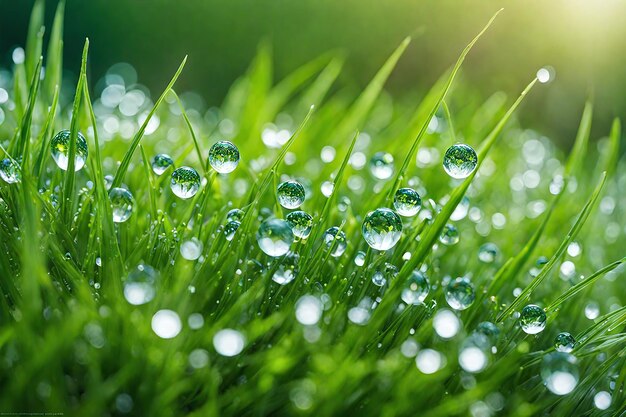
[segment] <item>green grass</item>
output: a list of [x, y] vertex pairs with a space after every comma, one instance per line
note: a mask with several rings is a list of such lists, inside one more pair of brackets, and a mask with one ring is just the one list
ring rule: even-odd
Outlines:
[[[624, 272], [626, 160], [620, 154], [621, 127], [617, 118], [607, 138], [590, 137], [593, 109], [587, 102], [569, 156], [516, 118], [516, 111], [533, 89], [546, 87], [533, 78], [522, 92], [497, 93], [483, 101], [462, 79], [461, 63], [495, 18], [463, 50], [459, 59], [423, 97], [390, 98], [383, 88], [411, 39], [404, 39], [359, 96], [336, 84], [344, 58], [334, 54], [318, 57], [275, 85], [270, 48], [263, 43], [248, 72], [232, 88], [223, 105], [207, 112], [176, 90], [176, 80], [184, 75], [185, 57], [157, 101], [146, 98], [134, 116], [103, 106], [102, 84], [88, 78], [88, 40], [76, 86], [61, 85], [63, 2], [56, 13], [44, 61], [43, 0], [35, 2], [23, 63], [14, 64], [8, 102], [1, 105], [7, 119], [0, 126], [3, 155], [21, 165], [21, 182], [0, 184], [0, 413], [58, 413], [81, 416], [103, 415], [174, 416], [351, 415], [384, 416], [411, 415], [622, 415], [626, 410], [626, 318]], [[308, 190], [302, 209], [314, 216], [312, 235], [290, 246], [299, 255], [296, 279], [283, 287], [271, 281], [284, 259], [267, 257], [259, 248], [255, 236], [262, 217], [286, 217], [275, 196], [276, 184], [287, 178], [298, 178]], [[377, 207], [391, 207], [396, 189], [409, 186], [418, 190], [424, 203], [417, 217], [405, 218], [401, 241], [384, 254], [370, 249], [360, 233], [364, 215]], [[574, 391], [564, 396], [553, 395], [541, 381], [542, 358], [554, 350], [554, 337], [564, 330], [575, 336], [580, 379]], [[449, 308], [444, 295], [447, 280], [466, 275], [475, 287], [476, 299], [468, 309], [454, 312], [462, 324], [452, 339], [441, 338], [433, 328], [434, 315]], [[50, 157], [50, 138], [61, 129], [85, 133], [90, 154], [84, 169], [61, 171]], [[177, 166], [193, 166], [204, 178], [200, 191], [188, 201], [177, 198], [169, 188], [170, 168], [160, 177], [149, 166], [156, 153], [170, 153]], [[500, 331], [484, 370], [472, 374], [459, 367], [459, 351], [483, 321], [496, 323]], [[142, 306], [131, 305], [123, 295], [124, 280], [141, 263], [159, 272], [155, 298]], [[441, 157], [457, 140], [477, 149], [479, 167], [466, 180], [453, 180], [442, 170]], [[209, 146], [224, 138], [237, 144], [243, 157], [234, 173], [219, 176], [207, 163]], [[114, 224], [105, 178], [115, 187], [128, 187], [136, 201], [129, 221]], [[422, 268], [432, 287], [423, 305], [405, 305], [400, 295], [413, 271]], [[395, 175], [387, 181], [376, 180], [358, 160], [382, 150], [395, 157]], [[527, 303], [545, 307], [548, 319], [545, 331], [527, 336], [520, 328], [517, 315]], [[225, 327], [245, 335], [244, 351], [234, 357], [221, 356], [214, 347], [213, 336]], [[183, 324], [173, 339], [161, 339], [151, 328], [152, 317], [160, 310], [174, 310]], [[303, 326], [295, 317], [297, 301], [308, 293], [324, 303], [321, 321]], [[426, 374], [416, 365], [414, 347], [438, 351], [446, 360], [435, 373]], [[335, 258], [322, 242], [325, 229], [337, 225], [347, 236], [347, 251]], [[224, 237], [226, 213], [236, 207], [245, 213], [231, 242]], [[181, 257], [180, 245], [194, 237], [204, 244], [201, 257], [193, 262]], [[399, 270], [382, 288], [372, 284], [372, 274], [389, 263]], [[496, 243], [501, 253], [494, 263], [479, 262], [478, 250], [487, 241]], [[460, 241], [451, 247], [439, 243], [439, 236], [448, 222], [460, 230]], [[269, 129], [289, 131], [290, 139], [277, 148], [265, 147]], [[600, 390], [612, 395], [610, 408], [600, 411], [593, 402]], [[348, 318], [366, 301], [367, 322], [356, 325]], [[332, 146], [335, 157], [325, 162], [319, 157], [324, 146]], [[572, 277], [559, 272], [566, 261], [576, 265]], [[320, 190], [326, 180], [335, 184], [328, 198]], [[354, 263], [358, 251], [366, 252], [364, 266]], [[188, 324], [200, 314], [204, 320], [201, 329]]]

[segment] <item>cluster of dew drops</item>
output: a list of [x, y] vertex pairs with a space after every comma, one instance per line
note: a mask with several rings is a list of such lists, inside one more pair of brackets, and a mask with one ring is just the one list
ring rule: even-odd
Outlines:
[[[278, 203], [290, 212], [283, 219], [271, 218], [262, 221], [255, 236], [259, 247], [268, 256], [283, 259], [271, 279], [278, 284], [286, 286], [296, 278], [298, 271], [298, 255], [289, 251], [294, 239], [306, 239], [310, 236], [314, 220], [311, 215], [300, 209], [306, 198], [306, 188], [296, 180], [288, 180], [279, 184], [275, 193]], [[400, 216], [411, 217], [418, 214], [422, 203], [420, 195], [412, 188], [401, 188], [396, 191], [393, 202], [393, 209], [382, 207], [367, 213], [362, 224], [362, 235], [369, 246], [376, 251], [388, 251], [397, 244], [402, 234], [402, 221]], [[571, 334], [563, 332], [556, 336], [555, 351], [544, 356], [541, 373], [542, 379], [549, 390], [558, 395], [568, 394], [576, 387], [579, 376], [575, 357], [570, 354], [576, 342]], [[498, 327], [489, 322], [482, 322], [462, 344], [458, 358], [460, 366], [467, 372], [476, 373], [486, 368], [499, 333]], [[170, 186], [173, 194], [182, 199], [189, 199], [195, 196], [201, 185], [201, 176], [194, 168], [187, 166], [175, 168], [173, 159], [168, 154], [157, 154], [152, 160], [151, 166], [154, 173], [159, 176], [172, 167]], [[124, 296], [131, 305], [142, 305], [155, 298], [159, 272], [143, 263], [131, 271], [124, 283]], [[443, 160], [443, 170], [453, 179], [464, 179], [472, 175], [478, 164], [477, 153], [467, 144], [455, 144], [446, 151]], [[209, 150], [209, 164], [218, 174], [229, 174], [237, 168], [240, 157], [238, 148], [230, 141], [218, 141]], [[475, 298], [475, 287], [466, 276], [449, 280], [445, 288], [445, 299], [452, 310], [464, 310], [471, 306]], [[104, 179], [108, 189], [114, 223], [123, 223], [131, 217], [135, 203], [132, 193], [125, 187], [111, 187], [112, 177], [108, 176]], [[409, 340], [402, 345], [403, 354], [415, 356], [417, 367], [424, 373], [434, 373], [443, 366], [446, 357], [432, 349], [418, 350], [416, 343]], [[430, 291], [430, 283], [424, 271], [414, 270], [401, 293], [402, 300], [410, 306], [423, 303]], [[242, 352], [245, 346], [245, 336], [235, 329], [223, 329], [215, 334], [213, 341], [216, 351], [224, 356], [234, 356]], [[296, 319], [306, 326], [315, 325], [321, 317], [324, 306], [323, 300], [306, 294], [296, 302]], [[160, 310], [152, 317], [152, 329], [161, 338], [174, 338], [182, 328], [178, 314], [171, 310]], [[544, 330], [547, 319], [545, 310], [533, 304], [524, 307], [519, 314], [520, 328], [528, 334], [536, 334]], [[60, 169], [67, 170], [69, 166], [69, 146], [71, 135], [70, 130], [62, 130], [53, 137], [50, 147], [53, 159]], [[460, 321], [452, 311], [441, 308], [433, 317], [434, 330], [444, 339], [453, 337], [460, 327]], [[347, 237], [340, 227], [334, 226], [323, 232], [322, 240], [332, 257], [341, 257], [347, 247]], [[380, 152], [373, 155], [370, 161], [370, 170], [373, 176], [381, 180], [392, 178], [394, 171], [392, 154]], [[8, 184], [19, 183], [21, 178], [19, 162], [8, 157], [0, 161], [0, 177]], [[366, 298], [348, 312], [348, 317], [354, 324], [365, 325], [373, 302]], [[227, 240], [232, 240], [241, 223], [244, 213], [239, 208], [229, 211], [223, 232]], [[88, 154], [87, 142], [81, 132], [76, 133], [74, 170], [78, 171], [84, 167]], [[188, 260], [198, 259], [202, 250], [202, 243], [196, 238], [181, 243], [180, 253]], [[372, 283], [381, 287], [398, 272], [396, 267], [387, 263], [385, 268], [372, 274]], [[499, 250], [494, 244], [488, 243], [479, 248], [479, 260], [490, 264], [497, 258]], [[459, 240], [459, 233], [453, 225], [447, 224], [438, 240], [445, 245], [455, 245]], [[360, 250], [353, 261], [358, 266], [364, 265], [366, 254]], [[202, 325], [202, 315], [189, 319], [191, 327]]]

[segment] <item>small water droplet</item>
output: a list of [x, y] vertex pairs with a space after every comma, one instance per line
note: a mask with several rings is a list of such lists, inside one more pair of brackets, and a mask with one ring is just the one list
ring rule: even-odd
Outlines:
[[219, 173], [226, 174], [235, 170], [239, 162], [240, 156], [238, 148], [232, 143], [228, 141], [218, 141], [210, 148], [209, 155], [209, 162], [212, 168]]
[[[70, 130], [62, 130], [54, 136], [51, 142], [51, 153], [54, 160], [61, 170], [67, 170], [69, 163]], [[85, 137], [79, 132], [77, 132], [74, 166], [75, 171], [79, 171], [85, 164], [88, 154], [88, 147]]]

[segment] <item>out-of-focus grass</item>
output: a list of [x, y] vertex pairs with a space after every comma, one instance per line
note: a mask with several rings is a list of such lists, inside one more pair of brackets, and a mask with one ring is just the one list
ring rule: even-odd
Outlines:
[[[331, 55], [313, 60], [274, 86], [272, 79], [272, 54], [264, 45], [247, 73], [233, 85], [222, 108], [202, 109], [190, 94], [174, 94], [184, 61], [156, 102], [118, 66], [97, 83], [87, 77], [88, 42], [71, 108], [57, 105], [61, 87], [62, 5], [55, 21], [46, 59], [41, 61], [43, 6], [36, 3], [24, 61], [14, 64], [12, 83], [0, 85], [9, 98], [0, 105], [6, 118], [0, 126], [4, 156], [20, 164], [21, 182], [0, 185], [0, 372], [2, 413], [64, 413], [68, 415], [410, 415], [418, 411], [427, 415], [619, 415], [625, 411], [624, 243], [626, 167], [619, 157], [620, 127], [617, 119], [608, 138], [590, 138], [591, 104], [586, 106], [571, 155], [564, 156], [548, 138], [516, 121], [515, 111], [533, 89], [542, 88], [530, 74], [530, 84], [521, 92], [496, 93], [483, 102], [468, 85], [454, 81], [464, 56], [418, 102], [396, 102], [382, 90], [410, 40], [402, 41], [358, 97], [333, 87], [344, 60]], [[290, 245], [299, 258], [296, 279], [283, 287], [271, 280], [285, 258], [270, 258], [259, 250], [255, 235], [261, 219], [288, 214], [276, 203], [275, 183], [296, 177], [308, 191], [302, 208], [315, 218], [311, 236]], [[387, 253], [370, 250], [361, 235], [361, 223], [369, 210], [393, 204], [390, 198], [399, 186], [411, 186], [421, 194], [423, 205], [417, 217], [405, 218], [401, 241]], [[575, 390], [566, 396], [554, 396], [541, 381], [542, 358], [554, 350], [554, 337], [563, 330], [575, 336], [580, 379]], [[81, 171], [62, 171], [51, 161], [49, 146], [52, 135], [63, 128], [86, 134], [90, 151], [86, 166]], [[177, 198], [168, 187], [171, 168], [159, 177], [150, 170], [150, 159], [162, 151], [172, 155], [176, 166], [191, 165], [204, 177], [200, 191], [190, 201]], [[450, 310], [444, 295], [447, 282], [462, 275], [472, 280], [477, 300], [465, 311], [451, 311], [461, 325], [448, 339], [433, 316]], [[459, 352], [485, 320], [496, 323], [501, 333], [484, 353], [487, 363], [481, 372], [469, 372], [459, 365]], [[466, 180], [452, 180], [441, 168], [442, 154], [458, 140], [477, 148], [479, 167]], [[129, 274], [141, 263], [158, 271], [155, 299], [139, 307], [128, 303], [121, 289]], [[206, 162], [209, 146], [220, 139], [232, 140], [243, 155], [237, 169], [229, 175], [216, 174]], [[126, 186], [136, 202], [129, 221], [114, 224], [106, 187]], [[521, 332], [517, 315], [527, 302], [547, 308], [547, 328], [534, 337]], [[408, 305], [399, 297], [413, 271], [420, 268], [429, 278], [432, 289], [422, 305]], [[387, 181], [378, 180], [369, 173], [367, 159], [380, 150], [395, 157], [395, 175]], [[245, 338], [243, 350], [232, 358], [219, 353], [218, 330], [235, 329]], [[330, 226], [338, 226], [347, 235], [347, 249], [340, 257], [331, 257], [321, 235]], [[324, 310], [316, 324], [302, 324], [295, 314], [304, 295], [312, 295]], [[156, 335], [162, 310], [172, 310], [183, 326], [170, 340]], [[245, 213], [232, 241], [225, 238], [226, 212], [240, 207]], [[198, 260], [185, 260], [180, 246], [195, 237], [204, 245]], [[488, 241], [497, 244], [500, 254], [492, 264], [478, 261], [479, 248]], [[399, 270], [382, 288], [372, 283], [372, 275], [389, 263]], [[460, 230], [460, 242], [446, 247], [438, 237], [449, 222]], [[433, 350], [443, 362], [430, 374], [423, 362]], [[612, 398], [607, 411], [594, 399], [603, 391]], [[357, 251], [365, 251], [365, 265], [356, 264]]]

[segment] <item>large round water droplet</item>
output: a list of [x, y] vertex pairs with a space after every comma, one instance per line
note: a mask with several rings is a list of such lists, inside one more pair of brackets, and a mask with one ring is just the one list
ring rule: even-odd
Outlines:
[[446, 151], [443, 161], [443, 167], [447, 174], [456, 179], [463, 179], [468, 177], [476, 167], [478, 160], [476, 153], [473, 148], [465, 144], [455, 144]]
[[423, 303], [429, 292], [430, 288], [429, 282], [426, 276], [418, 270], [414, 270], [408, 280], [402, 292], [401, 297], [406, 304], [413, 305], [417, 305]]
[[[54, 136], [51, 142], [51, 153], [54, 160], [59, 167], [64, 170], [67, 170], [69, 163], [69, 156], [70, 134], [70, 130], [62, 130]], [[77, 137], [75, 151], [74, 167], [75, 171], [80, 170], [84, 165], [88, 155], [88, 148], [86, 140], [80, 132], [77, 132]]]
[[380, 208], [368, 213], [365, 218], [362, 227], [362, 234], [368, 245], [374, 249], [382, 251], [390, 249], [395, 246], [401, 237], [402, 227], [402, 222], [399, 216], [393, 211], [387, 208]]
[[532, 304], [524, 307], [521, 312], [519, 320], [522, 329], [525, 333], [530, 334], [537, 334], [545, 329], [547, 317], [545, 311], [537, 305], [532, 305]]
[[443, 229], [441, 234], [439, 237], [439, 241], [445, 245], [450, 246], [454, 245], [460, 241], [460, 235], [458, 229], [454, 225], [450, 224], [446, 224]]
[[192, 197], [196, 194], [200, 187], [201, 179], [197, 171], [190, 167], [184, 166], [177, 169], [172, 173], [170, 186], [173, 193], [180, 198], [184, 199], [188, 199]]
[[236, 221], [241, 222], [245, 214], [243, 210], [236, 208], [234, 208], [228, 212], [226, 217], [227, 221]]
[[332, 250], [331, 251], [330, 255], [334, 257], [338, 257], [342, 255], [345, 251], [347, 247], [347, 239], [345, 233], [337, 227], [331, 227], [325, 231], [323, 236], [323, 240], [327, 248]]
[[285, 285], [289, 283], [295, 279], [298, 273], [299, 254], [294, 253], [290, 252], [278, 261], [278, 266], [272, 277], [273, 281], [281, 285]]
[[228, 357], [236, 356], [241, 353], [245, 346], [245, 339], [242, 333], [236, 330], [227, 328], [219, 331], [213, 336], [213, 345], [218, 354]]
[[356, 255], [355, 256], [354, 263], [359, 267], [364, 265], [366, 257], [366, 253], [362, 251], [358, 251]]
[[288, 252], [290, 247], [294, 240], [294, 236], [291, 228], [287, 222], [281, 219], [269, 219], [260, 224], [256, 235], [257, 241], [260, 248], [263, 252], [270, 256], [275, 257], [283, 256]]
[[141, 264], [130, 273], [123, 284], [123, 290], [125, 299], [132, 305], [141, 305], [150, 301], [155, 297], [156, 293], [155, 285], [158, 278], [158, 272], [148, 265]]
[[121, 223], [127, 221], [130, 217], [135, 203], [132, 194], [127, 190], [123, 188], [112, 188], [109, 192], [109, 196], [111, 203], [113, 221], [116, 223]]
[[379, 152], [374, 154], [370, 161], [370, 170], [372, 174], [375, 178], [383, 180], [388, 179], [393, 175], [394, 171], [394, 160], [393, 156], [389, 153], [385, 152]]
[[500, 250], [496, 244], [488, 242], [480, 246], [478, 253], [478, 258], [481, 262], [486, 263], [492, 263], [498, 259], [500, 254]]
[[407, 217], [413, 216], [417, 214], [421, 206], [421, 199], [419, 195], [416, 191], [411, 188], [401, 188], [396, 191], [394, 198], [394, 207], [399, 215]]
[[203, 248], [202, 242], [197, 238], [194, 237], [189, 240], [183, 242], [180, 246], [180, 251], [181, 255], [184, 259], [192, 261], [197, 259], [201, 256]]
[[575, 345], [575, 339], [570, 333], [566, 332], [561, 332], [556, 336], [555, 341], [555, 349], [560, 352], [564, 352], [569, 353], [574, 349]]
[[476, 333], [482, 334], [489, 340], [492, 345], [495, 345], [497, 341], [500, 334], [500, 330], [494, 323], [487, 321], [478, 324], [476, 329]]
[[287, 209], [295, 209], [299, 207], [304, 202], [305, 198], [305, 189], [300, 183], [296, 181], [290, 180], [291, 181], [286, 181], [280, 184], [277, 189], [277, 195], [278, 201], [280, 205]]
[[446, 287], [445, 296], [447, 302], [454, 310], [465, 310], [475, 301], [475, 292], [473, 284], [466, 278], [462, 277], [458, 277], [450, 282]]
[[174, 161], [169, 155], [165, 154], [157, 154], [153, 159], [151, 166], [154, 173], [159, 176], [163, 174], [169, 167], [173, 165]]
[[398, 275], [398, 268], [394, 265], [389, 263], [385, 263], [383, 267], [378, 269], [373, 273], [372, 278], [372, 283], [377, 286], [382, 287], [384, 286], [394, 278]]
[[218, 141], [210, 148], [209, 155], [209, 162], [212, 168], [219, 173], [226, 174], [235, 170], [239, 162], [240, 156], [238, 148], [232, 143], [228, 141]]
[[230, 220], [224, 227], [224, 234], [227, 241], [232, 241], [236, 232], [240, 226], [241, 225], [240, 221], [234, 220]]
[[552, 352], [544, 356], [541, 366], [541, 376], [544, 383], [551, 392], [557, 395], [564, 395], [568, 394], [574, 390], [579, 380], [579, 372], [576, 358], [571, 354], [563, 352]]
[[286, 217], [286, 221], [288, 222], [292, 229], [293, 234], [297, 237], [301, 239], [306, 239], [310, 235], [313, 223], [313, 219], [311, 215], [303, 211], [296, 211], [289, 213]]
[[6, 182], [10, 184], [17, 183], [21, 181], [21, 171], [19, 165], [14, 161], [9, 158], [4, 158], [0, 163], [0, 177]]

